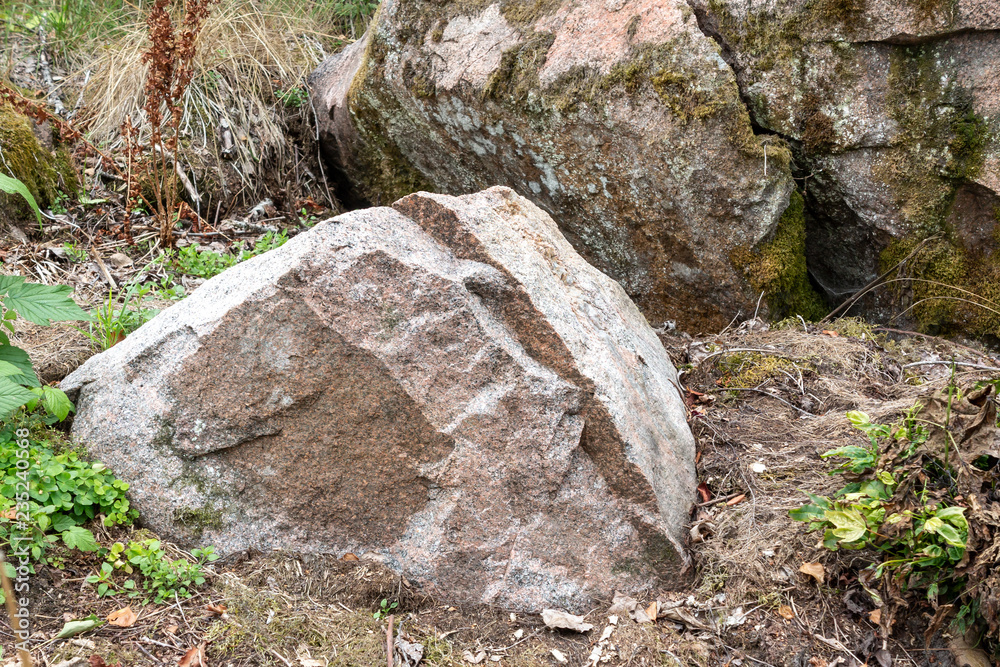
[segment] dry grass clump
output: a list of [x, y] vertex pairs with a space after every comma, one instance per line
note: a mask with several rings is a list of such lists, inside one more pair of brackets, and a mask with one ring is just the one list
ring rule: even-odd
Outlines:
[[[182, 113], [179, 124], [181, 148], [212, 152], [217, 160], [230, 159], [246, 186], [261, 176], [261, 163], [270, 159], [287, 160], [286, 127], [283, 110], [287, 106], [308, 108], [304, 77], [343, 41], [324, 32], [325, 27], [307, 12], [292, 13], [273, 4], [243, 0], [226, 0], [213, 7], [198, 36], [190, 83], [181, 101]], [[91, 139], [98, 143], [117, 144], [120, 125], [128, 119], [141, 128], [139, 141], [148, 142], [150, 131], [145, 106], [146, 65], [142, 54], [149, 48], [145, 23], [137, 16], [136, 23], [121, 30], [122, 35], [107, 45], [87, 68], [92, 72], [84, 91], [85, 113]], [[232, 148], [226, 149], [231, 136]]]
[[234, 574], [221, 576], [219, 587], [225, 596], [228, 616], [217, 620], [208, 630], [206, 637], [208, 643], [207, 656], [211, 664], [251, 665], [280, 664], [276, 658], [288, 665], [314, 659], [331, 666], [377, 665], [385, 661], [385, 634], [370, 613], [325, 608], [271, 589], [250, 587]]

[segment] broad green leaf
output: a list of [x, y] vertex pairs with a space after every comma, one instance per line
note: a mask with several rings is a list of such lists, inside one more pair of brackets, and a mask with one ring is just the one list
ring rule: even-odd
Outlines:
[[[24, 276], [12, 275], [0, 275], [0, 294], [5, 295], [12, 290], [17, 290], [24, 284], [25, 280]], [[12, 316], [11, 312], [6, 312], [3, 319], [8, 320], [16, 318], [16, 314]]]
[[38, 325], [47, 326], [53, 321], [80, 320], [91, 321], [92, 317], [78, 306], [70, 297], [73, 288], [67, 285], [45, 285], [33, 283], [25, 283], [18, 288], [9, 290], [4, 301], [5, 306], [16, 311], [21, 317]]
[[809, 497], [813, 504], [820, 507], [824, 509], [832, 509], [830, 502], [827, 498], [805, 491], [804, 493]]
[[823, 542], [823, 546], [829, 550], [836, 551], [839, 549], [839, 540], [834, 534], [834, 530], [826, 530], [824, 534]]
[[16, 384], [25, 385], [32, 387], [39, 387], [40, 385], [28, 355], [23, 349], [9, 345], [0, 345], [0, 361], [4, 361], [12, 364], [21, 371], [20, 375], [7, 376], [6, 379]]
[[963, 531], [967, 531], [968, 527], [968, 523], [964, 515], [965, 508], [961, 507], [947, 507], [935, 512], [935, 516], [940, 519], [953, 525]]
[[74, 408], [71, 402], [63, 391], [57, 388], [49, 386], [43, 386], [43, 394], [42, 403], [48, 413], [56, 416], [59, 421], [63, 421]]
[[61, 630], [56, 636], [56, 638], [68, 638], [96, 628], [102, 626], [104, 622], [94, 616], [86, 619], [69, 622], [65, 624]]
[[820, 520], [824, 518], [825, 509], [818, 506], [806, 504], [799, 508], [795, 509], [789, 511], [789, 515], [793, 520], [802, 521], [811, 521]]
[[62, 532], [62, 538], [64, 543], [71, 548], [75, 548], [81, 551], [89, 552], [90, 551], [95, 551], [99, 549], [99, 545], [91, 531], [79, 526], [75, 526]]
[[8, 378], [0, 377], [0, 418], [8, 416], [19, 408], [35, 398], [35, 395], [29, 390], [19, 385], [15, 384]]
[[846, 413], [847, 419], [856, 427], [867, 425], [871, 423], [870, 417], [867, 413], [860, 411], [850, 411]]
[[76, 522], [69, 516], [62, 514], [58, 514], [53, 517], [52, 522], [52, 528], [57, 532], [63, 532], [75, 526]]
[[941, 536], [949, 545], [957, 547], [966, 547], [966, 542], [955, 528], [951, 525], [942, 523], [937, 530], [937, 534]]
[[0, 377], [7, 377], [19, 375], [22, 373], [21, 369], [9, 362], [0, 360]]
[[[835, 536], [843, 543], [850, 543], [858, 541], [866, 534], [866, 527], [846, 527], [832, 530], [834, 536]], [[847, 546], [846, 544], [841, 546]]]
[[19, 194], [25, 199], [33, 211], [40, 227], [42, 223], [40, 209], [35, 199], [30, 191], [24, 183], [16, 178], [0, 173], [0, 190], [8, 194]]
[[923, 527], [925, 531], [930, 533], [937, 534], [941, 528], [945, 525], [943, 521], [936, 517], [930, 517], [924, 522]]
[[862, 538], [865, 534], [867, 530], [867, 526], [863, 517], [856, 510], [849, 510], [845, 511], [825, 511], [824, 518], [832, 523], [835, 527], [833, 534], [843, 542], [853, 542]]

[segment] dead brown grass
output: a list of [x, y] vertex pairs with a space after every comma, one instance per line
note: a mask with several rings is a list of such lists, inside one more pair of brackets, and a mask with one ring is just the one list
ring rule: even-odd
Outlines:
[[[853, 321], [828, 324], [828, 331], [844, 330], [844, 335], [828, 335], [819, 330], [743, 331], [692, 343], [687, 350], [694, 367], [683, 379], [687, 387], [716, 397], [693, 422], [700, 444], [699, 477], [717, 498], [744, 493], [746, 498], [734, 506], [719, 504], [700, 507], [696, 520], [711, 536], [693, 546], [703, 593], [725, 592], [729, 603], [767, 602], [768, 597], [801, 583], [798, 568], [804, 560], [825, 562], [829, 576], [835, 579], [849, 555], [831, 553], [817, 547], [818, 536], [806, 533], [802, 523], [791, 520], [787, 512], [804, 504], [803, 490], [827, 495], [844, 486], [844, 479], [827, 474], [835, 466], [820, 459], [820, 453], [849, 444], [866, 444], [866, 438], [847, 423], [845, 411], [857, 409], [869, 413], [876, 422], [891, 423], [919, 400], [925, 401], [948, 382], [951, 371], [945, 364], [903, 368], [914, 361], [953, 360], [989, 364], [987, 356], [943, 340], [905, 337], [894, 342]], [[727, 357], [751, 354], [735, 350], [754, 350], [760, 360], [779, 358], [785, 362], [748, 391], [730, 392], [724, 388], [733, 386]], [[958, 382], [967, 383], [979, 377], [998, 377], [1000, 371], [960, 370]], [[754, 471], [755, 464], [764, 466], [763, 471]]]
[[[226, 0], [214, 7], [198, 38], [192, 83], [184, 94], [181, 122], [182, 149], [216, 152], [216, 159], [230, 158], [247, 187], [252, 185], [263, 160], [280, 159], [287, 151], [285, 126], [278, 91], [305, 90], [305, 78], [342, 40], [324, 32], [326, 27], [304, 12], [296, 13], [280, 10], [277, 5], [246, 0]], [[122, 30], [123, 36], [102, 50], [96, 59], [84, 68], [92, 72], [88, 86], [84, 89], [85, 115], [92, 141], [116, 145], [120, 126], [129, 117], [142, 128], [139, 140], [148, 142], [149, 129], [143, 109], [146, 67], [141, 56], [148, 47], [145, 26], [139, 22]], [[232, 155], [219, 156], [216, 138], [228, 127], [235, 143]]]

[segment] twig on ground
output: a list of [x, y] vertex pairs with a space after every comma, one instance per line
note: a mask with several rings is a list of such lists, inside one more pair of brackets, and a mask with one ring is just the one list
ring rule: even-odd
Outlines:
[[730, 494], [724, 497], [718, 497], [714, 499], [700, 503], [696, 504], [695, 507], [705, 507], [722, 502], [726, 502], [741, 495], [745, 495], [746, 492], [742, 491]]
[[394, 616], [395, 615], [391, 614], [388, 617], [388, 622], [386, 635], [387, 663], [388, 667], [393, 667], [393, 638], [392, 640]]
[[978, 370], [1000, 371], [1000, 368], [996, 367], [955, 361], [933, 360], [926, 361], [914, 362], [903, 365], [902, 369], [924, 365], [935, 365], [958, 366], [967, 367]]
[[746, 391], [759, 393], [777, 400], [785, 404], [803, 414], [813, 417], [819, 416], [805, 410], [780, 397], [763, 390], [754, 388], [742, 388], [726, 387], [725, 391]]

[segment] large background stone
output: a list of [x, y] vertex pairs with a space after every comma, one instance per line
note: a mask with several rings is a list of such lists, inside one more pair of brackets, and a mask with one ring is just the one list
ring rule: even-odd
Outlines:
[[[377, 201], [423, 187], [456, 194], [499, 183], [511, 186], [550, 212], [582, 255], [621, 283], [651, 321], [674, 320], [685, 330], [719, 327], [764, 292], [764, 307], [773, 317], [822, 315], [932, 237], [902, 273], [914, 281], [895, 281], [879, 289], [854, 312], [916, 325], [928, 331], [998, 336], [1000, 321], [994, 304], [1000, 301], [1000, 116], [1000, 4], [989, 0], [573, 0], [435, 3], [424, 0], [386, 0], [365, 40], [323, 66], [313, 79], [326, 151], [348, 196]], [[970, 305], [968, 291], [995, 302], [989, 309]], [[792, 172], [804, 201], [790, 196]]]
[[508, 189], [496, 188], [468, 197], [415, 194], [390, 207], [356, 211], [318, 225], [278, 249], [227, 270], [110, 350], [91, 359], [62, 383], [78, 400], [73, 434], [126, 481], [145, 522], [167, 539], [214, 544], [226, 553], [245, 548], [380, 553], [394, 567], [446, 598], [535, 610], [548, 605], [583, 610], [594, 598], [675, 580], [681, 567], [682, 537], [694, 495], [694, 447], [673, 368], [658, 339], [621, 287], [579, 258], [546, 214]]
[[[387, 0], [381, 7], [366, 38], [324, 64], [313, 77], [323, 142], [346, 201], [386, 202], [421, 188], [457, 195], [497, 184], [508, 185], [550, 213], [575, 247], [590, 262], [619, 281], [652, 323], [675, 320], [682, 329], [720, 329], [740, 311], [749, 316], [759, 295], [759, 285], [747, 284], [742, 269], [751, 249], [774, 236], [792, 191], [788, 152], [781, 139], [755, 137], [732, 71], [722, 58], [717, 44], [700, 31], [694, 13], [683, 0], [621, 0], [606, 2], [528, 1], [437, 3], [426, 0]], [[777, 285], [774, 311], [813, 314], [821, 310], [801, 262], [780, 266], [767, 287]]]
[[[996, 223], [1000, 204], [1000, 78], [1000, 4], [989, 0], [789, 0], [762, 2], [744, 0], [692, 0], [704, 29], [721, 43], [756, 124], [791, 141], [806, 198], [809, 271], [832, 302], [853, 292], [907, 255], [920, 241], [936, 235], [905, 272], [920, 279], [955, 285], [995, 300], [1000, 299], [1000, 229]], [[868, 314], [884, 319], [925, 298], [939, 296], [916, 306], [909, 318], [926, 329], [988, 336], [1000, 334], [1000, 315], [953, 299], [970, 295], [926, 282], [912, 282], [902, 291], [898, 282], [866, 304]]]

